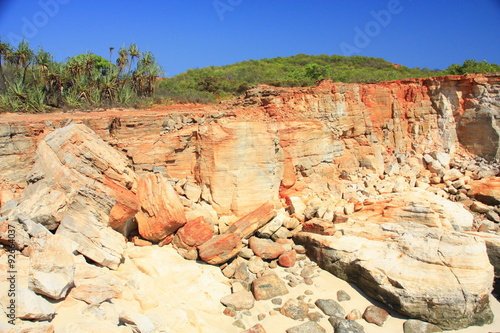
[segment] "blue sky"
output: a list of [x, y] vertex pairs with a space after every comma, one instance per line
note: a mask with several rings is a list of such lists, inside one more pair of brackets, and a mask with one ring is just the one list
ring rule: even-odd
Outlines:
[[148, 50], [154, 53], [168, 77], [192, 68], [223, 65], [245, 60], [294, 55], [298, 53], [356, 55], [380, 57], [392, 62], [410, 67], [446, 68], [453, 63], [461, 63], [468, 58], [500, 63], [500, 0], [263, 0], [0, 0], [0, 37], [16, 44], [23, 35], [33, 48], [41, 46], [54, 55], [55, 60], [61, 61], [69, 57], [90, 51], [109, 59], [109, 46], [119, 48], [134, 41], [142, 51]]

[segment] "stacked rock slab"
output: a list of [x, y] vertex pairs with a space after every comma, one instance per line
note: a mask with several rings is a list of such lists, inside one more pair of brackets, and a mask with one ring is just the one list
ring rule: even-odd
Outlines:
[[111, 268], [117, 268], [121, 260], [125, 244], [123, 237], [109, 226], [119, 230], [125, 230], [140, 206], [134, 191], [136, 186], [135, 174], [126, 158], [106, 143], [87, 127], [80, 124], [72, 124], [53, 132], [40, 141], [36, 153], [35, 164], [27, 178], [28, 185], [23, 194], [23, 201], [10, 213], [13, 219], [21, 215], [26, 216], [63, 236], [75, 241], [79, 245], [78, 251], [95, 261]]

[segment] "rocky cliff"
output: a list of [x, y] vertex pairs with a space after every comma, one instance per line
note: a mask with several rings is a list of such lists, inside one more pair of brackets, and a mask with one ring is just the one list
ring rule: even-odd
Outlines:
[[[126, 280], [140, 271], [161, 284], [165, 264], [156, 260], [166, 256], [165, 246], [189, 260], [199, 259], [219, 267], [233, 293], [220, 299], [226, 316], [237, 318], [236, 327], [244, 327], [241, 312], [265, 303], [290, 292], [286, 286], [313, 285], [314, 266], [305, 255], [336, 276], [356, 284], [365, 293], [403, 315], [433, 323], [445, 329], [460, 329], [472, 325], [495, 325], [490, 302], [493, 278], [500, 275], [500, 232], [499, 149], [497, 118], [500, 114], [500, 75], [491, 74], [420, 79], [369, 84], [347, 84], [324, 81], [310, 88], [279, 88], [261, 85], [249, 89], [243, 97], [213, 106], [171, 106], [142, 110], [118, 110], [56, 114], [0, 116], [0, 243], [9, 244], [8, 231], [13, 228], [18, 236], [12, 245], [28, 263], [30, 273], [23, 282], [28, 297], [21, 300], [28, 307], [30, 296], [48, 311], [19, 317], [19, 324], [29, 320], [52, 320], [53, 327], [61, 327], [63, 318], [44, 298], [65, 299], [60, 303], [70, 306], [76, 299], [95, 306], [94, 284], [81, 283], [81, 276], [98, 268], [110, 276], [98, 284], [105, 294], [97, 302], [109, 325], [121, 328], [126, 324], [145, 332], [173, 325], [157, 319], [155, 313], [172, 302], [161, 299], [171, 291], [164, 286], [150, 303], [133, 294], [144, 287], [139, 282]], [[333, 326], [356, 325], [362, 314], [355, 308], [348, 315], [332, 298], [306, 302], [290, 299], [278, 310], [283, 316], [295, 320], [307, 318], [320, 322], [324, 315], [307, 310], [318, 306]], [[382, 326], [389, 313], [376, 307], [368, 307], [363, 315], [364, 321]], [[118, 286], [117, 278], [131, 284], [131, 289], [121, 295]], [[185, 325], [195, 327], [204, 314]], [[133, 312], [119, 310], [128, 307], [135, 301]], [[250, 312], [247, 324], [258, 319]], [[8, 256], [0, 251], [1, 261]]]
[[97, 113], [55, 114], [31, 116], [4, 115], [0, 117], [0, 170], [5, 181], [25, 186], [25, 178], [32, 165], [37, 142], [49, 132], [71, 122], [84, 123], [105, 140], [126, 154], [138, 172], [160, 170], [172, 178], [196, 180], [203, 186], [203, 196], [222, 213], [245, 214], [266, 201], [278, 199], [280, 186], [285, 174], [293, 178], [294, 169], [308, 175], [315, 171], [326, 174], [339, 173], [365, 167], [380, 173], [400, 154], [416, 155], [427, 150], [455, 153], [458, 143], [474, 154], [493, 160], [500, 156], [498, 119], [500, 115], [500, 75], [481, 75], [454, 76], [368, 84], [348, 84], [325, 81], [312, 88], [278, 88], [267, 86], [257, 86], [249, 90], [244, 98], [211, 108], [202, 107], [141, 111], [117, 111]]

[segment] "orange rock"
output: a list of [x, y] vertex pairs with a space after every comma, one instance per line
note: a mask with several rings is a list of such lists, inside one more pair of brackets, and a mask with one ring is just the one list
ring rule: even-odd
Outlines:
[[145, 239], [156, 243], [173, 233], [186, 223], [186, 219], [183, 206], [178, 195], [165, 178], [159, 174], [148, 174], [138, 180], [137, 193], [141, 205], [141, 209], [136, 215], [140, 235]]
[[302, 230], [303, 232], [307, 232], [314, 233], [322, 235], [334, 235], [336, 231], [336, 229], [333, 222], [317, 218], [315, 218], [310, 220], [302, 225]]
[[174, 237], [174, 234], [171, 234], [169, 235], [159, 242], [158, 245], [160, 247], [167, 245], [171, 243]]
[[282, 187], [286, 188], [290, 188], [291, 187], [295, 184], [296, 180], [295, 169], [292, 159], [289, 152], [285, 150], [284, 149], [285, 155], [284, 166], [284, 170], [283, 177], [281, 183]]
[[279, 256], [278, 262], [279, 264], [280, 265], [284, 267], [292, 267], [295, 265], [296, 261], [296, 253], [293, 249], [292, 251], [286, 252]]
[[259, 229], [267, 223], [277, 215], [273, 205], [269, 203], [266, 203], [232, 224], [224, 233], [228, 234], [234, 233], [237, 234], [242, 238], [247, 238], [251, 236], [255, 231]]
[[262, 239], [255, 237], [251, 237], [249, 240], [249, 245], [253, 252], [259, 257], [263, 259], [275, 259], [279, 257], [284, 251], [284, 249], [282, 245], [274, 242], [268, 239]]
[[211, 226], [205, 222], [204, 216], [200, 216], [200, 217], [188, 222], [182, 227], [178, 230], [174, 237], [173, 241], [175, 245], [182, 248], [189, 249], [196, 247], [211, 239], [213, 235], [213, 231]]
[[500, 177], [493, 177], [495, 178], [484, 179], [470, 182], [471, 190], [469, 191], [469, 195], [482, 202], [488, 205], [496, 205], [500, 204]]
[[142, 239], [137, 236], [133, 236], [135, 237], [132, 237], [132, 241], [134, 245], [139, 246], [151, 246], [152, 244], [152, 243], [146, 240]]
[[237, 255], [238, 253], [244, 245], [241, 241], [241, 238], [236, 234], [232, 233], [230, 234], [226, 234], [218, 235], [212, 238], [198, 247], [199, 257], [204, 261], [210, 264], [218, 265], [226, 262], [230, 259]]

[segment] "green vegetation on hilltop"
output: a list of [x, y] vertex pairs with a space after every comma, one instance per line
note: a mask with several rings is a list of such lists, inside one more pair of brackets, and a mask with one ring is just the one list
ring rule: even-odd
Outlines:
[[283, 87], [301, 87], [314, 85], [316, 81], [327, 78], [336, 81], [349, 83], [362, 82], [375, 82], [415, 78], [473, 73], [500, 72], [500, 66], [496, 64], [490, 64], [486, 61], [466, 60], [463, 65], [454, 64], [444, 70], [433, 70], [426, 68], [410, 68], [390, 63], [383, 59], [362, 56], [318, 55], [311, 55], [299, 54], [294, 56], [257, 60], [250, 60], [224, 66], [214, 66], [198, 69], [192, 69], [161, 82], [158, 92], [161, 96], [183, 102], [194, 102], [205, 103], [233, 97], [241, 94], [250, 86], [257, 84], [266, 84]]
[[356, 56], [347, 57], [336, 55], [311, 55], [299, 54], [294, 56], [257, 60], [250, 60], [224, 66], [211, 66], [199, 69], [191, 69], [174, 77], [157, 80], [163, 72], [150, 52], [141, 52], [135, 44], [120, 48], [117, 53], [115, 63], [111, 62], [114, 48], [110, 48], [109, 60], [89, 52], [69, 58], [63, 62], [53, 61], [52, 56], [41, 48], [34, 52], [24, 40], [15, 48], [0, 39], [0, 111], [46, 112], [52, 109], [87, 109], [118, 106], [146, 106], [154, 103], [177, 102], [211, 103], [243, 94], [248, 87], [257, 84], [265, 84], [283, 87], [301, 87], [314, 85], [316, 81], [326, 78], [342, 82], [376, 82], [412, 78], [475, 73], [500, 72], [500, 66], [483, 61], [467, 60], [461, 65], [454, 64], [442, 71], [425, 68], [410, 68], [393, 64], [379, 58]]
[[[85, 108], [96, 108], [112, 106], [131, 106], [152, 103], [152, 98], [155, 92], [157, 78], [163, 73], [151, 52], [141, 53], [135, 44], [131, 44], [128, 48], [122, 47], [115, 64], [104, 58], [91, 53], [82, 54], [71, 58], [61, 63], [54, 61], [49, 53], [41, 48], [34, 52], [26, 41], [22, 41], [16, 48], [0, 40], [0, 111], [8, 111], [41, 112], [56, 108], [70, 109]], [[111, 58], [113, 48], [109, 49]]]
[[329, 78], [335, 81], [346, 82], [373, 82], [393, 80], [408, 78], [442, 75], [440, 71], [427, 69], [409, 68], [392, 64], [383, 59], [359, 56], [346, 57], [337, 55], [310, 55], [300, 54], [295, 56], [256, 60], [249, 60], [225, 66], [216, 67], [212, 66], [199, 69], [191, 69], [174, 77], [167, 79], [160, 84], [160, 93], [173, 98], [184, 97], [192, 102], [204, 102], [213, 101], [217, 98], [228, 98], [242, 93], [250, 86], [257, 84], [266, 84], [283, 87], [304, 86], [313, 86], [317, 80]]

